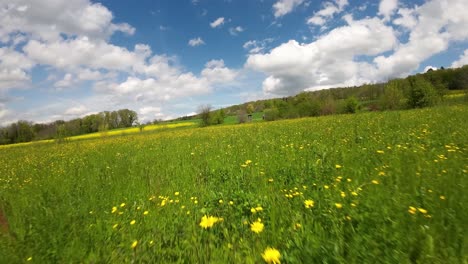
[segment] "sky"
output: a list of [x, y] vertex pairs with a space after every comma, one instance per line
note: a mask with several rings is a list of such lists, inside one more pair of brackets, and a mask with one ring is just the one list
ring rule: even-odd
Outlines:
[[346, 0], [137, 0], [0, 0], [0, 126], [19, 120], [50, 122], [56, 120], [68, 120], [94, 113], [128, 108], [137, 112], [142, 123], [156, 119], [168, 119], [194, 114], [200, 105], [210, 104], [214, 109], [254, 100], [292, 95], [299, 92], [380, 82], [425, 71], [430, 68], [459, 67], [468, 63], [468, 21], [466, 0], [372, 0], [368, 1]]

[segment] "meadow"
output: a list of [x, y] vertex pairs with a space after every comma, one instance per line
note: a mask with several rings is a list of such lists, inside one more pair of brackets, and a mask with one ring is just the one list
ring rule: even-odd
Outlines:
[[330, 116], [280, 121], [169, 130], [58, 143], [33, 144], [0, 149], [0, 211], [7, 220], [0, 229], [0, 263], [265, 263], [455, 263], [468, 263], [468, 198], [466, 194], [468, 182], [468, 104], [460, 104], [415, 110]]

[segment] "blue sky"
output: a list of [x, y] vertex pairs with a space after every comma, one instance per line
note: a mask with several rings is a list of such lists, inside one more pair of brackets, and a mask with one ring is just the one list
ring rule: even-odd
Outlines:
[[102, 111], [129, 108], [138, 112], [141, 121], [172, 118], [194, 113], [200, 104], [210, 104], [216, 108], [258, 99], [292, 95], [302, 91], [380, 82], [424, 71], [429, 67], [458, 67], [468, 63], [468, 18], [465, 14], [467, 0], [388, 0], [374, 1], [328, 0], [142, 0], [137, 1], [45, 0], [40, 1], [13, 0], [0, 2], [0, 126], [22, 119], [38, 122], [47, 122], [59, 119], [70, 119]]

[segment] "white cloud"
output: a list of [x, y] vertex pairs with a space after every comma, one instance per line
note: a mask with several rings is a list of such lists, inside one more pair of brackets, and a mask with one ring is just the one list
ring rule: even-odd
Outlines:
[[81, 37], [62, 41], [58, 41], [47, 43], [40, 42], [36, 40], [31, 40], [22, 48], [28, 57], [40, 64], [50, 65], [60, 69], [65, 68], [70, 69], [74, 69], [81, 66], [85, 66], [95, 69], [107, 69], [129, 71], [132, 67], [136, 67], [143, 64], [148, 54], [149, 47], [145, 45], [136, 45], [133, 52], [121, 47], [113, 45], [101, 40], [94, 41], [86, 37]]
[[33, 61], [32, 61], [21, 53], [14, 50], [10, 48], [4, 47], [0, 47], [0, 89], [5, 89], [10, 88], [17, 87], [26, 83], [30, 81], [30, 77], [28, 72], [34, 65]]
[[243, 44], [243, 48], [249, 51], [250, 54], [254, 54], [262, 52], [266, 49], [268, 44], [272, 42], [273, 40], [272, 38], [268, 38], [260, 41], [254, 40], [252, 40], [248, 41]]
[[55, 87], [60, 88], [71, 87], [69, 86], [73, 85], [74, 81], [72, 74], [68, 73], [67, 73], [62, 80], [58, 81], [54, 84]]
[[356, 62], [355, 57], [360, 55], [373, 56], [391, 50], [396, 46], [397, 40], [392, 28], [384, 25], [382, 21], [376, 18], [355, 21], [348, 16], [348, 25], [337, 28], [313, 42], [308, 44], [301, 44], [293, 40], [276, 47], [266, 54], [250, 54], [245, 66], [266, 73], [268, 76], [263, 83], [263, 92], [281, 95], [291, 94], [307, 89], [313, 89], [337, 86], [352, 85], [373, 79], [371, 68], [367, 63]]
[[458, 60], [453, 62], [451, 66], [452, 68], [461, 67], [465, 65], [468, 65], [468, 49], [467, 49], [463, 52], [465, 53], [461, 55]]
[[402, 8], [400, 8], [397, 13], [400, 16], [393, 20], [393, 24], [400, 26], [401, 26], [407, 29], [411, 29], [415, 27], [417, 24], [417, 17], [415, 17], [416, 13], [414, 9]]
[[235, 36], [244, 31], [244, 30], [245, 29], [240, 26], [236, 26], [238, 27], [233, 27], [229, 28], [229, 31], [231, 35]]
[[208, 62], [207, 62], [205, 66], [205, 69], [202, 70], [201, 75], [206, 79], [208, 83], [213, 84], [220, 84], [232, 82], [237, 76], [238, 72], [230, 69], [226, 67], [223, 60], [212, 60]]
[[304, 2], [304, 0], [278, 0], [273, 6], [274, 12], [274, 16], [277, 18], [285, 15], [293, 11], [293, 10]]
[[[440, 52], [447, 50], [451, 42], [468, 40], [468, 18], [463, 11], [465, 0], [432, 0], [412, 9], [402, 9], [398, 11], [399, 16], [393, 23], [402, 25], [405, 30], [409, 30], [409, 37], [407, 42], [401, 44], [396, 37], [402, 33], [395, 31], [387, 20], [375, 17], [355, 21], [349, 14], [343, 17], [349, 25], [333, 29], [328, 33], [317, 38], [314, 42], [301, 44], [293, 39], [273, 49], [265, 54], [250, 54], [247, 60], [246, 67], [265, 73], [268, 77], [263, 82], [263, 92], [281, 95], [295, 93], [306, 89], [310, 90], [330, 87], [358, 85], [363, 83], [382, 81], [414, 73], [425, 60]], [[382, 15], [391, 17], [398, 5], [397, 3], [381, 9]], [[459, 61], [463, 64], [465, 56], [462, 56]], [[460, 65], [457, 61], [453, 65]]]
[[198, 38], [190, 39], [188, 43], [188, 45], [192, 46], [193, 47], [203, 45], [206, 43], [199, 37]]
[[86, 106], [82, 105], [78, 105], [80, 106], [75, 106], [67, 109], [65, 110], [64, 115], [69, 116], [80, 116], [85, 114], [90, 111], [89, 110]]
[[211, 23], [210, 24], [211, 27], [214, 28], [219, 27], [225, 23], [225, 19], [224, 17], [220, 17]]
[[381, 0], [380, 4], [379, 5], [379, 15], [380, 15], [384, 16], [385, 20], [389, 20], [398, 6], [398, 0]]
[[136, 29], [125, 23], [119, 24], [112, 23], [113, 15], [107, 8], [98, 3], [93, 3], [88, 0], [48, 0], [40, 1], [18, 0], [2, 1], [0, 7], [0, 42], [7, 42], [11, 39], [11, 35], [17, 32], [23, 32], [31, 35], [34, 39], [38, 39], [48, 41], [56, 41], [61, 39], [61, 33], [70, 36], [85, 36], [95, 39], [106, 39], [116, 31], [121, 31], [132, 35]]
[[348, 4], [348, 0], [335, 0], [335, 2], [325, 2], [323, 5], [323, 9], [320, 10], [313, 15], [315, 16], [310, 17], [307, 21], [308, 24], [322, 26], [331, 18], [337, 13], [341, 13]]
[[380, 75], [389, 78], [407, 75], [417, 69], [422, 62], [434, 55], [446, 50], [449, 46], [450, 42], [468, 40], [468, 32], [466, 29], [468, 26], [468, 18], [463, 11], [459, 10], [464, 8], [465, 4], [465, 0], [432, 0], [414, 9], [415, 15], [417, 22], [411, 29], [408, 42], [399, 45], [395, 52], [388, 56], [379, 56], [373, 60]]

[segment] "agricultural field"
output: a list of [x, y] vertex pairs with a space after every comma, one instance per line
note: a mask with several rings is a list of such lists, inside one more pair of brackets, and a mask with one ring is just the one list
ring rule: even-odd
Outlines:
[[245, 124], [171, 130], [57, 143], [34, 144], [0, 149], [0, 263], [291, 263], [468, 263], [468, 198], [466, 192], [468, 185], [468, 105], [460, 104], [416, 110], [345, 115]]

